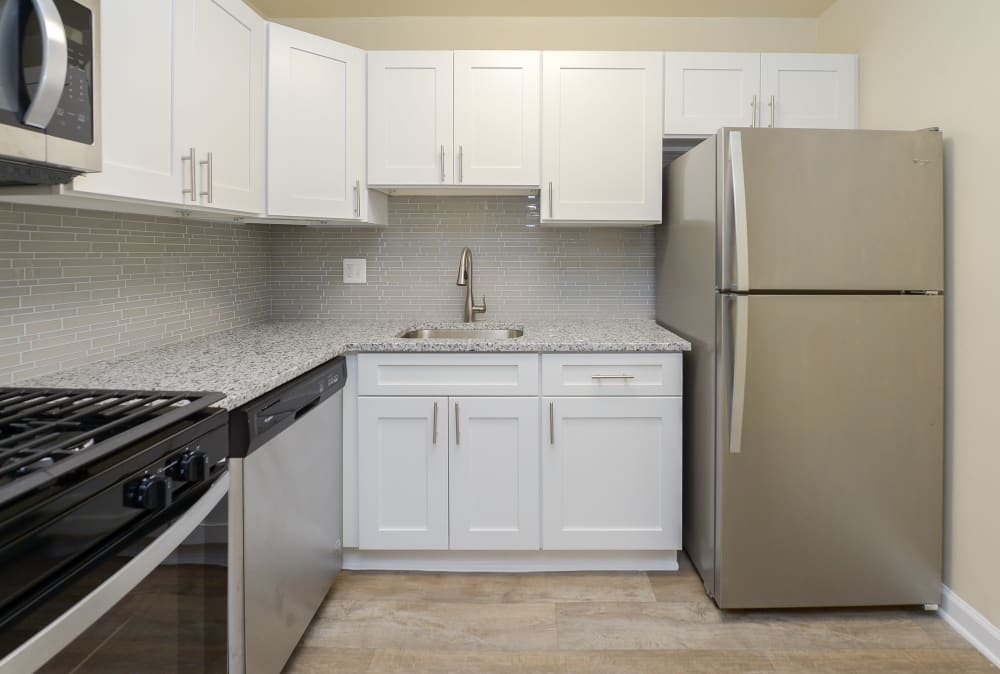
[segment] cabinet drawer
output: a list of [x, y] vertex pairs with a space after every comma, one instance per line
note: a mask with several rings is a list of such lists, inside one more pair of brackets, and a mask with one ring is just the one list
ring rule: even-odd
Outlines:
[[419, 354], [392, 353], [388, 354], [358, 354], [358, 395], [444, 395], [457, 396], [462, 395], [521, 396], [538, 394], [538, 354], [495, 354], [473, 353]]
[[546, 354], [542, 356], [542, 388], [544, 396], [682, 396], [682, 357], [680, 353], [638, 353], [634, 354]]

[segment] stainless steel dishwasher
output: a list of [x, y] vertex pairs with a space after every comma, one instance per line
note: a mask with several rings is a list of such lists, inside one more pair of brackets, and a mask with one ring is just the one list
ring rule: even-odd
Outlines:
[[234, 411], [230, 415], [230, 546], [229, 673], [274, 674], [281, 671], [342, 567], [342, 390], [346, 377], [345, 359], [338, 357]]

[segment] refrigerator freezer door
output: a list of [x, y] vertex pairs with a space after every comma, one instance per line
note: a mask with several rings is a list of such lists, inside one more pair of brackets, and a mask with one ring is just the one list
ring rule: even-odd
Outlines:
[[943, 196], [942, 141], [940, 132], [776, 129], [722, 129], [718, 141], [726, 144], [720, 160], [718, 181], [723, 191], [720, 244], [721, 288], [740, 291], [795, 290], [877, 291], [882, 290], [943, 290]]
[[715, 599], [721, 608], [889, 605], [939, 603], [941, 589], [943, 458], [943, 297], [937, 296], [869, 295], [719, 295], [721, 333], [718, 396], [718, 453]]

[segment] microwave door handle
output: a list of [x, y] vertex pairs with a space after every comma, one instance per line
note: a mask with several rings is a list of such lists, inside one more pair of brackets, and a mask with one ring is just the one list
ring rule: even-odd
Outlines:
[[65, 85], [68, 67], [68, 50], [67, 39], [62, 19], [53, 0], [31, 0], [37, 14], [42, 36], [42, 56], [41, 75], [37, 90], [24, 115], [23, 123], [28, 126], [44, 129], [49, 125], [61, 100]]

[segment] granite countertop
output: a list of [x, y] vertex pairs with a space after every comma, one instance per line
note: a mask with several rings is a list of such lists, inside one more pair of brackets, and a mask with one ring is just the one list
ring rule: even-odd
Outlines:
[[351, 352], [673, 352], [689, 350], [691, 344], [650, 320], [592, 321], [476, 322], [476, 328], [522, 328], [524, 337], [500, 340], [439, 339], [431, 340], [402, 339], [398, 335], [415, 327], [458, 327], [459, 323], [361, 320], [273, 320], [39, 377], [17, 384], [36, 387], [144, 389], [190, 391], [220, 391], [228, 396], [219, 404], [231, 410], [341, 354]]

